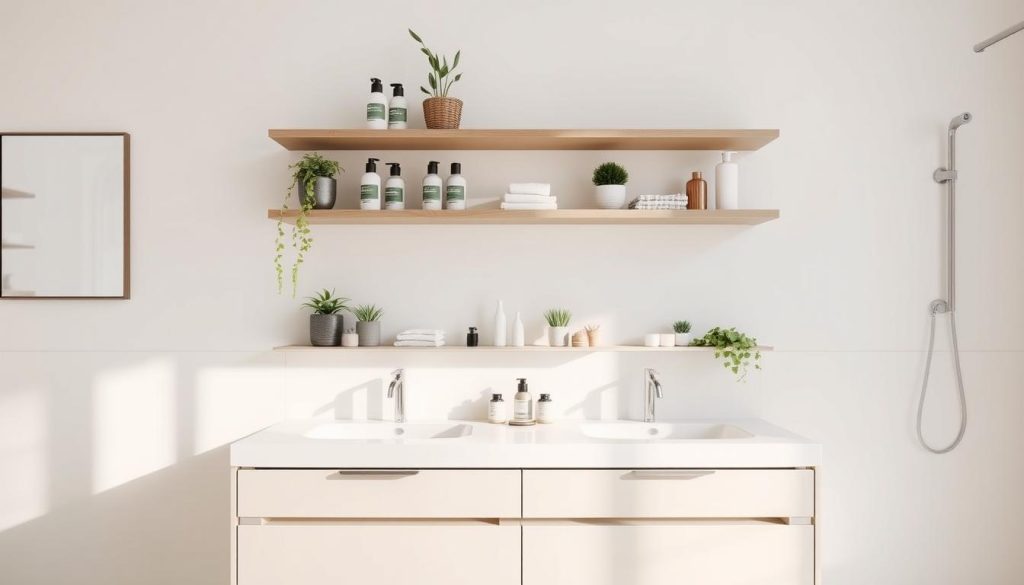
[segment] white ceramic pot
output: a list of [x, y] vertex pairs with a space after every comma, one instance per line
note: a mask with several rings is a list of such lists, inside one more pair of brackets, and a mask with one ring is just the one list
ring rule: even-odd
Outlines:
[[644, 346], [649, 347], [657, 347], [660, 345], [660, 341], [661, 335], [656, 333], [651, 334], [646, 334], [644, 338]]
[[684, 346], [689, 346], [691, 341], [692, 337], [691, 333], [676, 333], [674, 336], [674, 345], [679, 347]]
[[663, 347], [671, 347], [675, 345], [675, 335], [671, 333], [666, 334], [660, 334], [659, 346]]
[[604, 209], [619, 209], [623, 208], [626, 202], [626, 189], [625, 185], [598, 185], [595, 192], [597, 207]]
[[568, 327], [549, 327], [549, 345], [553, 347], [567, 347]]

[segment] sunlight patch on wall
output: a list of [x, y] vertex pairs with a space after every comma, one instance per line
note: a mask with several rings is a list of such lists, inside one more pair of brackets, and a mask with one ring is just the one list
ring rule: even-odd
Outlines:
[[97, 374], [93, 383], [93, 466], [93, 494], [107, 490], [172, 464], [176, 461], [175, 386], [175, 366], [169, 358], [154, 358], [135, 365], [115, 369]]
[[38, 388], [12, 390], [4, 390], [0, 397], [0, 467], [3, 471], [0, 481], [0, 532], [48, 513], [48, 446], [47, 411], [43, 392]]
[[236, 440], [281, 420], [283, 407], [280, 389], [281, 373], [273, 369], [248, 367], [244, 368], [215, 367], [200, 370], [196, 375], [194, 454], [201, 453]]

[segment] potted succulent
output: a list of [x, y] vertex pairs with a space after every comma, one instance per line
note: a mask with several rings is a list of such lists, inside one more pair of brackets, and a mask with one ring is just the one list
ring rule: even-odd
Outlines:
[[568, 343], [567, 339], [568, 333], [568, 328], [571, 318], [571, 312], [565, 309], [550, 309], [544, 313], [544, 317], [549, 327], [549, 345], [553, 347], [565, 347]]
[[[313, 209], [328, 209], [333, 207], [336, 199], [336, 175], [343, 170], [338, 162], [326, 159], [317, 153], [308, 153], [298, 162], [288, 167], [293, 170], [292, 181], [287, 190], [282, 210], [288, 210], [293, 188], [298, 192], [298, 214], [292, 227], [290, 238], [290, 246], [297, 252], [291, 268], [292, 296], [296, 295], [299, 268], [312, 244], [308, 219], [308, 212]], [[274, 262], [279, 295], [283, 289], [285, 234], [282, 215], [278, 220]]]
[[382, 309], [374, 305], [358, 305], [352, 312], [357, 319], [358, 346], [363, 347], [374, 347], [380, 345], [380, 320], [382, 316]]
[[423, 101], [424, 117], [428, 129], [459, 129], [463, 104], [461, 100], [448, 96], [451, 86], [462, 78], [462, 73], [452, 75], [459, 64], [461, 51], [456, 52], [450, 65], [446, 56], [438, 55], [427, 48], [419, 35], [409, 29], [410, 36], [421, 45], [420, 50], [427, 57], [431, 70], [428, 74], [429, 91], [425, 86], [420, 86], [421, 91], [429, 97]]
[[626, 190], [625, 185], [628, 180], [628, 172], [621, 166], [613, 162], [605, 162], [594, 170], [592, 181], [596, 187], [596, 201], [599, 208], [606, 209], [620, 209], [626, 204]]
[[673, 322], [673, 328], [675, 335], [674, 342], [675, 346], [686, 346], [690, 345], [691, 339], [691, 322], [684, 320]]
[[318, 294], [307, 298], [303, 306], [313, 310], [310, 319], [309, 329], [310, 333], [310, 341], [313, 346], [336, 346], [340, 344], [342, 331], [342, 317], [339, 313], [347, 308], [346, 302], [350, 299], [336, 297], [333, 290], [325, 289]]
[[732, 328], [727, 329], [716, 327], [707, 332], [703, 337], [695, 339], [691, 342], [691, 346], [708, 347], [714, 348], [714, 357], [723, 359], [723, 366], [738, 376], [737, 381], [743, 381], [747, 375], [751, 357], [753, 360], [755, 369], [761, 369], [759, 362], [761, 355], [757, 344], [757, 340]]

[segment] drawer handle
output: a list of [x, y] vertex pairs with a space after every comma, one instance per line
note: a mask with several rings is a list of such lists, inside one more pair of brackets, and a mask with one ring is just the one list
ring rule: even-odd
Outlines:
[[633, 470], [626, 477], [630, 479], [645, 480], [690, 480], [715, 474], [715, 470]]
[[420, 470], [377, 470], [367, 469], [365, 470], [339, 470], [337, 475], [348, 477], [353, 477], [365, 479], [395, 479], [403, 477], [416, 476]]

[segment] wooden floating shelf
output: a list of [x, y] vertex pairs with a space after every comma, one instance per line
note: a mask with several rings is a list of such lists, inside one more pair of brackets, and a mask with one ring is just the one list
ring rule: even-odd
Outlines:
[[[670, 225], [754, 225], [777, 219], [779, 215], [779, 210], [614, 210], [592, 209], [526, 210], [475, 209], [463, 210], [385, 210], [379, 211], [340, 209], [310, 211], [308, 215], [309, 224], [341, 225], [481, 224], [520, 225], [647, 225], [655, 224]], [[268, 218], [274, 220], [282, 219], [287, 223], [294, 223], [298, 215], [298, 210], [269, 209]]]
[[35, 195], [31, 193], [7, 188], [2, 188], [0, 191], [0, 198], [5, 199], [31, 199], [35, 198]]
[[9, 250], [30, 250], [35, 248], [35, 246], [30, 244], [10, 243], [0, 243], [0, 249]]
[[[588, 347], [561, 347], [539, 346], [511, 347], [479, 346], [475, 347], [461, 346], [419, 347], [398, 347], [391, 345], [385, 345], [373, 347], [321, 347], [305, 345], [287, 345], [273, 348], [277, 352], [318, 352], [322, 353], [339, 352], [392, 352], [401, 351], [424, 352], [466, 352], [489, 353], [518, 353], [523, 352], [562, 353], [663, 352], [667, 353], [674, 352], [712, 352], [714, 348], [706, 347], [683, 346], [677, 347], [651, 347], [632, 345], [623, 345]], [[758, 350], [763, 352], [772, 351], [773, 346], [758, 346]]]
[[271, 129], [268, 136], [289, 150], [350, 150], [369, 151], [392, 150], [686, 150], [725, 150], [748, 151], [757, 150], [780, 136], [777, 129], [560, 129], [466, 129], [444, 130], [411, 129], [399, 130], [333, 129]]

